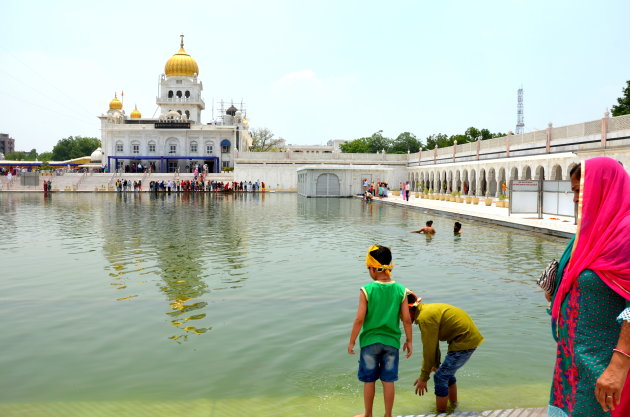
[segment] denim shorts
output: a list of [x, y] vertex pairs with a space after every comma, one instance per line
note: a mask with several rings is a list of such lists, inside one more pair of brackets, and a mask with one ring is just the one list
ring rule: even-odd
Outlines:
[[363, 382], [373, 382], [379, 379], [384, 382], [394, 382], [398, 380], [399, 349], [379, 343], [361, 347], [359, 362], [358, 379]]
[[473, 349], [460, 351], [448, 352], [444, 361], [437, 370], [434, 375], [434, 387], [435, 395], [439, 397], [444, 397], [448, 396], [448, 387], [456, 383], [455, 372], [466, 363], [476, 349]]

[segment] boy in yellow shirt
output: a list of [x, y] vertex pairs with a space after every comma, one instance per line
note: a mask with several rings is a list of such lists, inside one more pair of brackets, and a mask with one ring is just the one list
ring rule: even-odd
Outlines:
[[[435, 371], [434, 380], [437, 412], [442, 413], [446, 411], [449, 399], [452, 406], [456, 406], [457, 400], [457, 389], [455, 372], [466, 363], [478, 346], [485, 340], [469, 315], [461, 309], [447, 304], [439, 303], [424, 304], [420, 302], [412, 311], [412, 316], [420, 328], [423, 347], [423, 362], [420, 376], [414, 383], [417, 395], [422, 395], [428, 391], [427, 382], [431, 372]], [[441, 365], [440, 363], [439, 341], [446, 341], [448, 345], [448, 352], [444, 361]]]

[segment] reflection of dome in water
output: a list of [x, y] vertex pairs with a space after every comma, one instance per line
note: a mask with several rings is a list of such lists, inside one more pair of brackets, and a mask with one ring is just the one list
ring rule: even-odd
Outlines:
[[90, 158], [90, 162], [101, 162], [103, 157], [103, 153], [100, 147], [99, 147], [91, 154]]
[[115, 97], [110, 101], [109, 105], [109, 109], [112, 110], [121, 110], [123, 107], [122, 102], [118, 99], [117, 98], [116, 94]]
[[130, 118], [135, 119], [139, 119], [141, 118], [141, 114], [139, 110], [137, 108], [137, 104], [132, 112], [131, 111]]
[[200, 72], [196, 61], [184, 50], [183, 35], [182, 38], [179, 51], [170, 58], [165, 65], [165, 69], [164, 71], [166, 76], [187, 76], [191, 77]]

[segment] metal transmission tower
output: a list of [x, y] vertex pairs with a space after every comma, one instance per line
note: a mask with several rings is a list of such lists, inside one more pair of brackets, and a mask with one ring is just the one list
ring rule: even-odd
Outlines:
[[517, 110], [517, 121], [515, 133], [520, 134], [524, 133], [524, 127], [523, 104], [523, 89], [522, 87], [518, 89]]

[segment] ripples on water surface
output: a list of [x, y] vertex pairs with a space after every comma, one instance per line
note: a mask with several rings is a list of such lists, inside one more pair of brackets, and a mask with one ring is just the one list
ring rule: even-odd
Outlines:
[[[0, 329], [3, 351], [0, 360], [0, 415], [58, 416], [91, 415], [84, 410], [116, 410], [117, 416], [166, 415], [211, 416], [247, 415], [258, 416], [319, 416], [356, 414], [362, 410], [362, 388], [356, 378], [357, 359], [345, 353], [360, 287], [370, 281], [364, 266], [364, 252], [373, 242], [391, 246], [394, 256], [394, 277], [429, 302], [444, 302], [463, 307], [474, 319], [487, 340], [460, 372], [461, 410], [473, 410], [545, 405], [554, 353], [544, 298], [532, 282], [549, 260], [560, 255], [565, 242], [478, 223], [463, 222], [464, 235], [455, 238], [451, 232], [454, 219], [401, 208], [347, 199], [304, 199], [292, 194], [249, 195], [77, 195], [0, 195], [0, 200], [1, 264]], [[422, 361], [418, 327], [414, 328], [414, 356], [402, 361], [395, 410], [399, 414], [430, 413], [434, 397], [413, 397], [411, 388]], [[439, 232], [432, 238], [408, 233], [430, 219]], [[376, 397], [377, 411], [381, 410], [382, 397]]]

